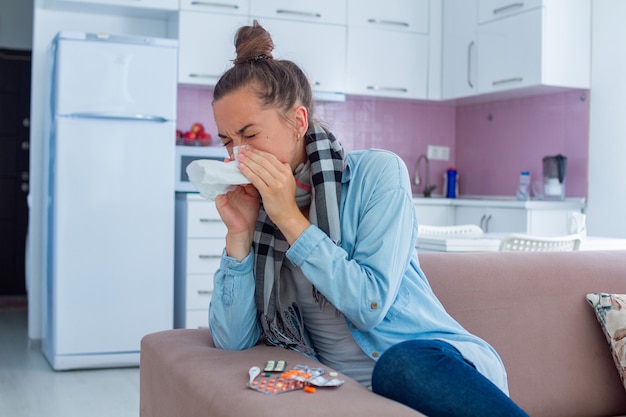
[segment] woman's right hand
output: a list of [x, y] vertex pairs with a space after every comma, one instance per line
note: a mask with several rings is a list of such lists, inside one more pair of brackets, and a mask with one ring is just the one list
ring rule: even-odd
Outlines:
[[249, 254], [260, 206], [260, 196], [255, 187], [251, 184], [237, 186], [234, 190], [217, 196], [215, 201], [217, 209], [228, 230], [226, 237], [226, 254], [241, 261]]

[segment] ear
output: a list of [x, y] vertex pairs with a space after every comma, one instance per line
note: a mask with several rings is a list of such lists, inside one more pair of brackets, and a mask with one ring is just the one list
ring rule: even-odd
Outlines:
[[306, 107], [301, 105], [294, 108], [294, 117], [296, 130], [298, 137], [304, 137], [304, 136], [308, 129], [308, 113]]

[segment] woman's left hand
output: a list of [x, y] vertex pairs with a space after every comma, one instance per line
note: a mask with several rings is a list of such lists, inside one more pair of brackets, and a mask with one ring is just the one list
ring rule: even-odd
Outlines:
[[310, 224], [298, 207], [295, 198], [296, 185], [290, 164], [280, 162], [273, 154], [247, 147], [240, 149], [238, 158], [240, 170], [251, 182], [260, 193], [265, 211], [273, 222], [281, 231], [289, 243], [293, 243], [304, 230]]

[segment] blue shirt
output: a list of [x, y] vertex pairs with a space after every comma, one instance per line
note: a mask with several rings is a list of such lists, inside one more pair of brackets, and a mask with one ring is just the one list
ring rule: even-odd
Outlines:
[[[382, 150], [350, 151], [347, 160], [347, 166], [342, 175], [342, 190], [340, 206], [341, 240], [337, 245], [318, 227], [311, 225], [298, 238], [285, 254], [288, 258], [332, 304], [344, 314], [348, 326], [356, 342], [366, 354], [375, 360], [392, 345], [410, 339], [436, 339], [445, 341], [456, 347], [482, 373], [507, 394], [508, 390], [505, 370], [500, 358], [493, 348], [484, 341], [466, 330], [448, 314], [433, 292], [420, 266], [416, 249], [417, 221], [407, 169], [403, 161], [393, 153]], [[214, 291], [210, 308], [209, 324], [216, 346], [227, 349], [246, 349], [256, 344], [261, 333], [254, 297], [253, 256], [252, 252], [241, 262], [224, 254], [214, 278]]]

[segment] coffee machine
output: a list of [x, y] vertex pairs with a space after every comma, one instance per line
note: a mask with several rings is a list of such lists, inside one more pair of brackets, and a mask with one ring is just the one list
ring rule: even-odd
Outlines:
[[567, 161], [567, 157], [560, 154], [553, 156], [545, 156], [542, 161], [543, 163], [543, 199], [563, 200], [565, 197], [565, 185]]

